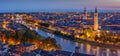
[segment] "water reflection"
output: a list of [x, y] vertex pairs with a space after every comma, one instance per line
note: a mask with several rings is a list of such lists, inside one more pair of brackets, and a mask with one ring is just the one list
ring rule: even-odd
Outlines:
[[87, 44], [86, 47], [86, 54], [91, 54], [91, 45]]
[[107, 48], [106, 50], [107, 54], [107, 56], [110, 56], [110, 49]]
[[45, 37], [51, 36], [51, 37], [56, 39], [57, 43], [60, 44], [63, 50], [73, 52], [75, 51], [75, 48], [76, 46], [81, 48], [79, 49], [80, 53], [91, 54], [98, 56], [120, 56], [120, 49], [114, 49], [114, 50], [109, 48], [105, 48], [97, 46], [93, 46], [88, 44], [80, 43], [78, 43], [64, 39], [65, 38], [61, 38], [61, 36], [50, 34], [52, 33], [48, 33], [44, 31], [40, 30], [37, 28], [36, 28], [33, 30], [37, 29], [37, 32], [41, 35]]
[[117, 52], [118, 56], [120, 56], [120, 50], [117, 50]]
[[38, 27], [35, 27], [35, 31], [38, 32]]

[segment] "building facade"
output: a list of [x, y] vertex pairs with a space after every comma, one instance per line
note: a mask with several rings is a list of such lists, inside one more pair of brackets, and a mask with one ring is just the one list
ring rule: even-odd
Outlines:
[[95, 8], [94, 17], [94, 31], [98, 31], [99, 26], [98, 21], [98, 13], [97, 8]]

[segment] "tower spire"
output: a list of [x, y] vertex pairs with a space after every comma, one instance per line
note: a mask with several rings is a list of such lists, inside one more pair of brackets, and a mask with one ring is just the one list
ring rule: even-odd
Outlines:
[[95, 8], [94, 17], [94, 30], [97, 31], [99, 26], [98, 19], [98, 13], [97, 8]]
[[84, 7], [84, 14], [86, 11], [86, 7]]
[[84, 9], [84, 18], [82, 18], [86, 20], [87, 18], [87, 11], [85, 6]]
[[99, 12], [97, 10], [97, 6], [95, 9], [95, 13]]

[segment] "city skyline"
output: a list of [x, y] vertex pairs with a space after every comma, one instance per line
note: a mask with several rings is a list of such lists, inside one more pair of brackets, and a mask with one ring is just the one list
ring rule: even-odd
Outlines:
[[0, 56], [120, 56], [120, 0], [0, 0]]

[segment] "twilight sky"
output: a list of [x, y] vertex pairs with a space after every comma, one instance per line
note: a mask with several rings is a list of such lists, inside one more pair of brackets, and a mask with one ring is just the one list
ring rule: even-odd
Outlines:
[[0, 0], [0, 9], [1, 11], [12, 10], [24, 10], [31, 9], [32, 10], [37, 9], [35, 10], [40, 9], [80, 9], [85, 7], [89, 8], [93, 8], [97, 6], [98, 8], [105, 9], [120, 9], [120, 0]]

